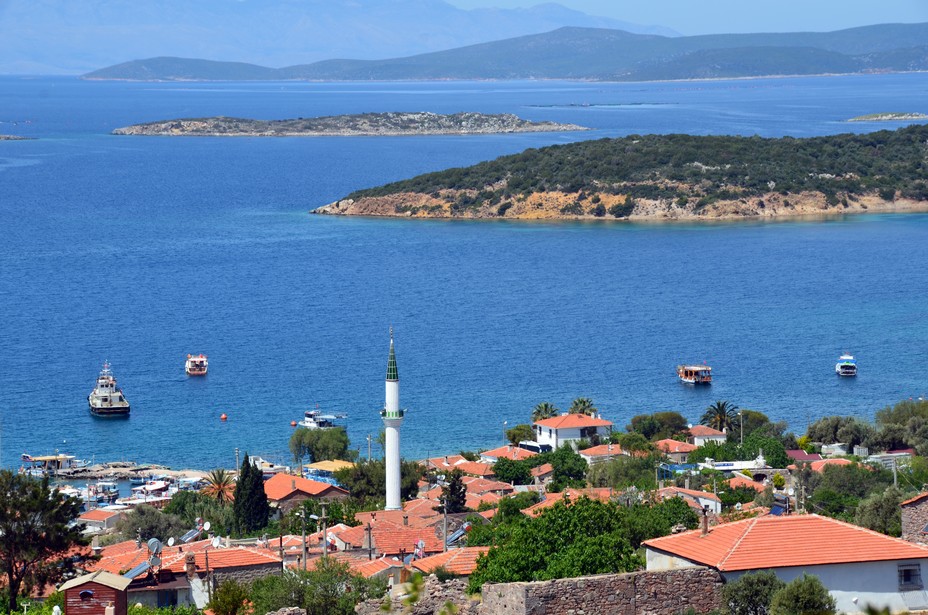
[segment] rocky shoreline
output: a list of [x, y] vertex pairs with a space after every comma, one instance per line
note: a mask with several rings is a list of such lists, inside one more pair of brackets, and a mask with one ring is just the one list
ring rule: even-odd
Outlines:
[[113, 130], [113, 135], [156, 136], [208, 136], [247, 137], [325, 136], [381, 136], [495, 134], [534, 132], [556, 132], [589, 130], [579, 125], [529, 121], [512, 114], [493, 115], [469, 112], [445, 115], [426, 112], [396, 113], [374, 113], [279, 120], [261, 120], [225, 117], [178, 119], [138, 124]]
[[886, 113], [880, 113], [857, 116], [846, 121], [851, 122], [881, 122], [904, 121], [924, 120], [928, 119], [928, 115], [916, 112], [888, 112]]
[[184, 470], [172, 470], [165, 466], [157, 464], [137, 464], [133, 462], [110, 462], [99, 464], [58, 470], [54, 476], [55, 480], [76, 480], [87, 479], [100, 480], [104, 479], [121, 480], [126, 480], [137, 477], [149, 478], [155, 475], [164, 475], [176, 478], [191, 477], [203, 478], [209, 474], [203, 471], [190, 469]]
[[734, 200], [719, 200], [701, 207], [694, 199], [684, 203], [668, 200], [630, 199], [622, 194], [594, 193], [538, 192], [503, 203], [484, 202], [474, 207], [459, 209], [454, 206], [463, 197], [476, 197], [476, 191], [445, 190], [430, 194], [408, 192], [354, 199], [346, 199], [320, 207], [310, 213], [326, 215], [453, 219], [564, 220], [692, 221], [709, 220], [756, 220], [806, 216], [811, 217], [850, 214], [928, 211], [928, 202], [903, 199], [885, 200], [877, 195], [863, 196], [830, 203], [825, 194], [814, 192], [783, 195], [778, 192], [769, 192], [759, 196]]

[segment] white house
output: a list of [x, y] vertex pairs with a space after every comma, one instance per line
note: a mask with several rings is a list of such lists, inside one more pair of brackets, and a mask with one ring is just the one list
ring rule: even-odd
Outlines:
[[703, 446], [710, 442], [715, 442], [719, 444], [724, 444], [727, 439], [727, 435], [722, 431], [703, 425], [694, 425], [689, 428], [689, 435], [688, 442], [698, 447]]
[[836, 600], [838, 612], [861, 613], [868, 604], [895, 612], [928, 610], [928, 596], [922, 576], [928, 572], [928, 548], [832, 519], [815, 515], [781, 516], [764, 516], [645, 541], [648, 571], [700, 566], [707, 566], [718, 570], [726, 581], [734, 580], [749, 572], [771, 570], [786, 583], [806, 573], [818, 577]]
[[603, 437], [607, 437], [611, 431], [613, 423], [597, 416], [596, 417], [583, 414], [563, 414], [558, 416], [534, 422], [535, 440], [541, 446], [546, 445], [556, 449], [566, 443], [573, 444], [583, 439], [589, 439], [596, 435]]
[[692, 507], [701, 510], [706, 509], [710, 512], [716, 514], [720, 514], [722, 510], [722, 504], [720, 499], [715, 493], [676, 487], [666, 487], [658, 490], [657, 496], [661, 501], [677, 497], [681, 498]]

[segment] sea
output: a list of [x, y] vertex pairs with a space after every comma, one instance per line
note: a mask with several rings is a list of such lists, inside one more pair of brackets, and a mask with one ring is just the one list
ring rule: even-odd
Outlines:
[[[881, 407], [928, 393], [928, 214], [890, 214], [756, 222], [686, 223], [455, 221], [324, 217], [309, 212], [357, 189], [559, 143], [647, 133], [681, 133], [804, 137], [897, 128], [905, 123], [847, 123], [847, 119], [872, 112], [928, 112], [928, 73], [654, 83], [598, 83], [551, 81], [383, 83], [160, 83], [90, 82], [68, 77], [0, 77], [0, 132], [35, 138], [0, 143], [0, 466], [19, 468], [21, 454], [67, 453], [94, 462], [126, 460], [188, 468], [232, 467], [245, 452], [286, 463], [291, 424], [310, 408], [341, 414], [360, 457], [378, 456], [390, 327], [394, 331], [403, 405], [402, 454], [415, 459], [500, 445], [506, 428], [528, 421], [533, 405], [546, 400], [565, 410], [574, 398], [586, 397], [621, 430], [635, 414], [674, 410], [695, 422], [716, 399], [763, 412], [799, 433], [821, 416], [839, 414], [871, 419]], [[592, 128], [584, 132], [463, 136], [284, 138], [186, 138], [113, 136], [113, 128], [146, 121], [219, 115], [270, 119], [387, 111], [514, 113], [526, 119], [569, 122]], [[109, 361], [133, 409], [126, 420], [91, 417], [85, 400], [104, 361]], [[674, 367], [684, 361], [713, 366], [712, 387], [695, 388], [678, 382]], [[185, 377], [185, 356], [202, 352], [210, 356], [208, 377]], [[858, 357], [859, 377], [838, 379], [833, 366], [843, 351]]]

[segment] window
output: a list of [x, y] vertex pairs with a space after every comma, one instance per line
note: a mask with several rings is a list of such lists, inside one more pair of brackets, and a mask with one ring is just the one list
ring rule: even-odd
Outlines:
[[83, 590], [79, 592], [79, 596], [80, 600], [85, 601], [92, 599], [95, 593], [91, 590]]
[[919, 590], [923, 589], [923, 585], [920, 570], [920, 564], [907, 564], [898, 566], [898, 571], [899, 587], [900, 591], [911, 590]]

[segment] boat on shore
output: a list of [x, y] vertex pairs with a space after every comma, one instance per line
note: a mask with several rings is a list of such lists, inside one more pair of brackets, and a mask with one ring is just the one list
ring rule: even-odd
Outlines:
[[185, 371], [188, 376], [206, 376], [208, 369], [208, 361], [207, 356], [201, 353], [202, 354], [194, 355], [188, 354], [185, 365]]
[[688, 384], [701, 385], [710, 385], [712, 381], [711, 370], [713, 369], [709, 366], [704, 364], [702, 365], [677, 365], [677, 375], [681, 381]]
[[835, 371], [837, 375], [844, 377], [855, 377], [857, 374], [857, 367], [855, 358], [851, 355], [846, 353], [840, 356], [835, 366]]
[[305, 411], [303, 420], [299, 421], [297, 425], [311, 430], [322, 429], [329, 429], [341, 426], [335, 424], [335, 420], [347, 418], [346, 414], [323, 414], [319, 409]]
[[105, 362], [96, 382], [96, 386], [87, 398], [91, 413], [97, 416], [127, 416], [130, 412], [130, 404], [117, 384], [109, 363]]

